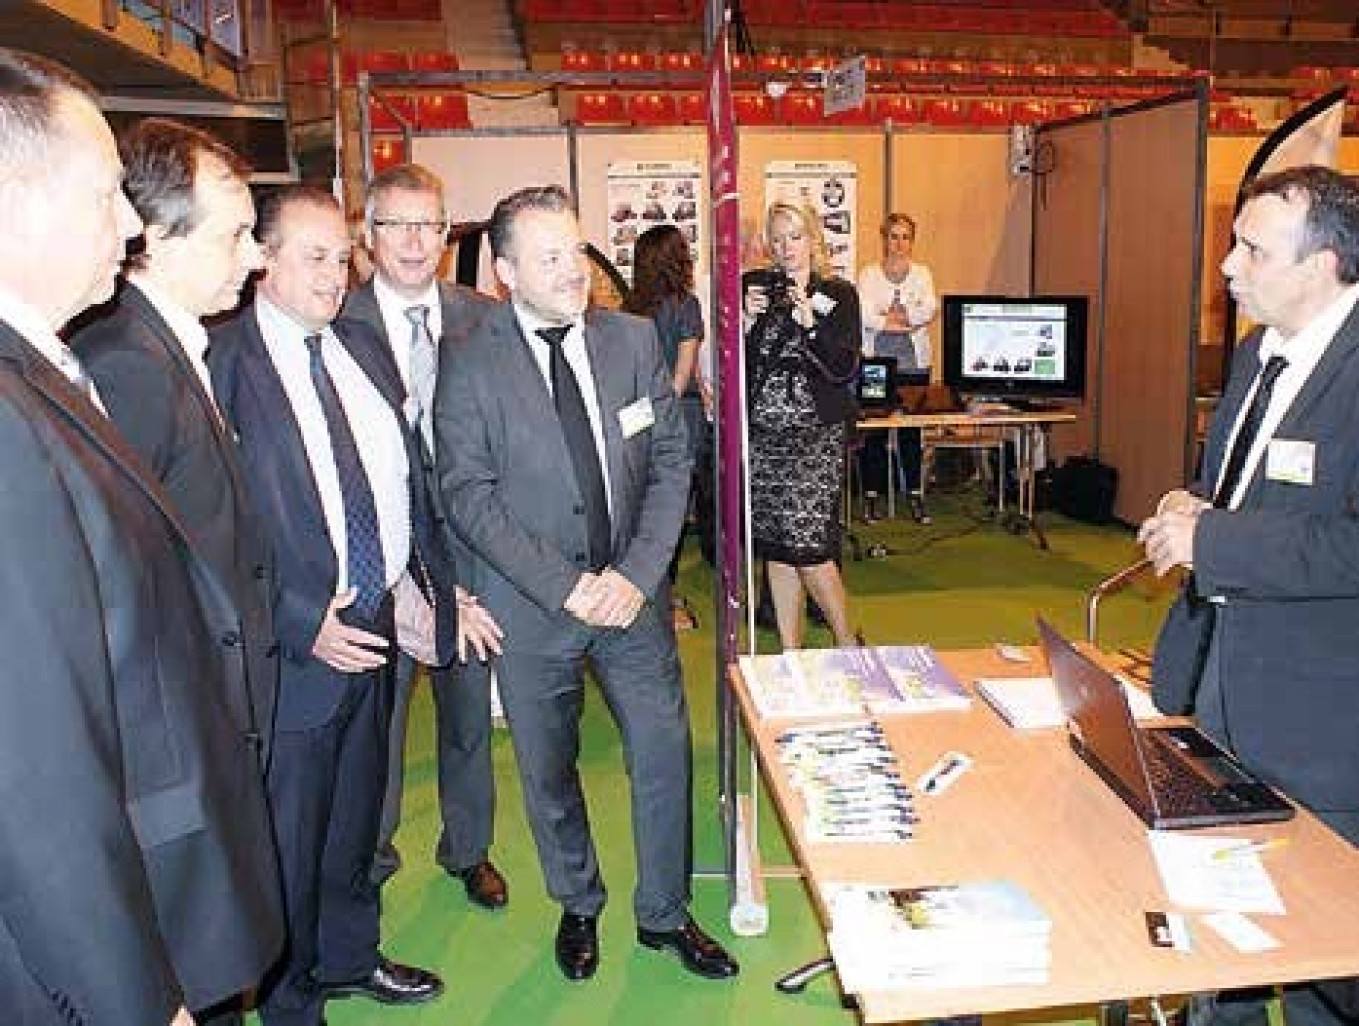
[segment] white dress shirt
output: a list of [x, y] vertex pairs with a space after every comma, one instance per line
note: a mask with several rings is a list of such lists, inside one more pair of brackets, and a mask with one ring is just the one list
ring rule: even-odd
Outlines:
[[[575, 375], [586, 409], [601, 469], [609, 511], [612, 516], [613, 499], [601, 411], [584, 336], [584, 324], [578, 319], [571, 327], [563, 342], [563, 352], [568, 364]], [[524, 310], [516, 304], [514, 309], [523, 333], [547, 386], [548, 392], [552, 393], [549, 345], [535, 332], [539, 328], [554, 326]]]
[[431, 281], [424, 295], [416, 300], [410, 300], [400, 295], [383, 281], [380, 275], [375, 275], [373, 279], [374, 293], [384, 325], [387, 337], [407, 394], [411, 394], [412, 383], [410, 379], [410, 356], [412, 325], [406, 315], [406, 310], [413, 306], [422, 305], [428, 308], [427, 322], [436, 350], [442, 334], [442, 311], [440, 295], [436, 281]]
[[127, 280], [140, 291], [165, 322], [191, 364], [213, 407], [217, 410], [210, 374], [206, 362], [206, 355], [209, 344], [208, 334], [198, 318], [176, 304], [155, 287], [145, 276], [133, 272]]
[[63, 343], [49, 323], [37, 309], [7, 291], [0, 289], [0, 321], [9, 325], [42, 355], [52, 365], [79, 388], [86, 388], [93, 405], [102, 413], [107, 413], [93, 383], [85, 372], [77, 356]]
[[[387, 586], [392, 587], [406, 570], [411, 548], [409, 473], [401, 423], [381, 394], [328, 327], [322, 334], [322, 359], [335, 387], [358, 448], [360, 460], [369, 481], [377, 512]], [[278, 373], [300, 429], [309, 462], [320, 497], [337, 564], [337, 594], [347, 589], [347, 541], [343, 500], [326, 418], [311, 378], [310, 353], [304, 339], [313, 332], [294, 321], [260, 294], [256, 299], [255, 312], [269, 356]]]
[[[1260, 368], [1274, 355], [1281, 355], [1289, 362], [1275, 381], [1270, 401], [1227, 507], [1234, 510], [1238, 507], [1277, 428], [1359, 298], [1359, 284], [1347, 287], [1340, 296], [1292, 338], [1287, 340], [1274, 328], [1267, 328], [1258, 351]], [[1220, 482], [1235, 440], [1258, 386], [1258, 370], [1255, 384], [1244, 398], [1223, 451], [1224, 456], [1214, 491]]]

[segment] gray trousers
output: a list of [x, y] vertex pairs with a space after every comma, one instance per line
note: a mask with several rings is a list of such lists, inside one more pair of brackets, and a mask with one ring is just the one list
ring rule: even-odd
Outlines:
[[[495, 791], [491, 749], [491, 675], [488, 667], [472, 658], [467, 662], [429, 671], [435, 710], [437, 772], [442, 828], [435, 855], [437, 862], [451, 873], [470, 867], [486, 857], [493, 839]], [[412, 692], [419, 675], [417, 662], [401, 652], [396, 666], [396, 690], [390, 731], [387, 782], [373, 873], [375, 882], [382, 882], [399, 869], [401, 859], [392, 842], [401, 818], [406, 738]]]
[[[586, 662], [591, 666], [622, 739], [625, 765], [630, 785], [631, 820], [638, 876], [633, 905], [638, 926], [667, 931], [681, 926], [687, 913], [692, 855], [692, 759], [688, 715], [667, 592], [663, 586], [661, 596], [646, 605], [632, 626], [625, 630], [586, 628], [570, 631], [565, 650], [549, 653], [513, 648], [497, 660], [497, 678], [516, 753], [528, 815], [548, 893], [568, 914], [596, 916], [606, 900], [577, 766]], [[606, 815], [622, 811], [608, 804]]]

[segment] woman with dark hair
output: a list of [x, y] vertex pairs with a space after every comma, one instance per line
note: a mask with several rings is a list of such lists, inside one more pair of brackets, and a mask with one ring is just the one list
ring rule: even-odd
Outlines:
[[804, 593], [809, 593], [824, 614], [838, 647], [855, 644], [845, 591], [836, 560], [840, 550], [840, 496], [847, 425], [855, 418], [854, 403], [847, 386], [857, 369], [861, 329], [859, 302], [854, 285], [830, 274], [819, 215], [803, 206], [776, 200], [768, 209], [764, 230], [773, 267], [746, 271], [742, 280], [750, 440], [750, 498], [755, 552], [766, 559], [780, 640], [784, 648], [802, 647]]
[[[671, 223], [648, 228], [636, 241], [633, 252], [633, 286], [622, 306], [624, 310], [653, 320], [688, 431], [690, 451], [695, 457], [696, 470], [701, 442], [708, 429], [696, 371], [698, 352], [704, 333], [701, 308], [694, 293], [694, 264], [688, 245], [679, 228]], [[675, 620], [677, 628], [686, 629], [695, 626], [693, 615], [686, 601], [677, 598], [675, 605]], [[676, 581], [683, 534], [671, 560], [669, 573], [672, 584]]]

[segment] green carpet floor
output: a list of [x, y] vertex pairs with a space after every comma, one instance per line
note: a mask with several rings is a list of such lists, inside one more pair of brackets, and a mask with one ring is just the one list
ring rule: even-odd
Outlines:
[[[602, 964], [597, 978], [583, 984], [566, 983], [556, 968], [551, 947], [559, 910], [546, 898], [525, 820], [509, 738], [498, 731], [495, 758], [500, 797], [494, 858], [510, 880], [511, 905], [497, 914], [470, 908], [459, 885], [449, 880], [431, 860], [438, 822], [428, 689], [419, 688], [412, 713], [404, 822], [397, 839], [407, 864], [384, 891], [384, 949], [390, 956], [440, 970], [449, 986], [444, 998], [425, 1007], [386, 1009], [361, 1000], [331, 1003], [329, 1026], [455, 1024], [486, 1026], [720, 1026], [850, 1026], [858, 1017], [842, 1008], [833, 978], [818, 979], [800, 996], [781, 996], [771, 986], [778, 975], [823, 952], [824, 944], [801, 883], [781, 878], [767, 883], [772, 926], [764, 938], [733, 938], [727, 927], [725, 882], [702, 874], [694, 882], [696, 916], [742, 960], [742, 975], [731, 982], [709, 982], [686, 975], [670, 957], [637, 948], [629, 905], [633, 873], [626, 789], [617, 734], [596, 694], [588, 703], [581, 766], [611, 903], [601, 922]], [[1051, 548], [1046, 551], [988, 518], [981, 496], [965, 490], [932, 498], [933, 525], [919, 526], [904, 520], [856, 528], [865, 543], [886, 543], [892, 555], [845, 564], [854, 618], [870, 641], [969, 647], [1000, 641], [1035, 643], [1034, 615], [1041, 614], [1075, 637], [1084, 636], [1084, 596], [1095, 583], [1139, 556], [1131, 534], [1121, 527], [1097, 528], [1045, 513], [1041, 520]], [[692, 543], [685, 554], [679, 589], [699, 611], [701, 629], [680, 635], [693, 723], [696, 767], [695, 822], [696, 861], [701, 870], [719, 867], [721, 846], [716, 804], [711, 574]], [[1105, 648], [1149, 645], [1171, 596], [1169, 587], [1151, 580], [1104, 602], [1099, 639]], [[766, 807], [761, 816], [762, 855], [769, 865], [789, 861], [777, 820]], [[1086, 1009], [1002, 1017], [1011, 1023], [1083, 1019]], [[828, 644], [825, 633], [812, 631], [809, 644]], [[760, 646], [771, 651], [774, 639], [761, 635]]]

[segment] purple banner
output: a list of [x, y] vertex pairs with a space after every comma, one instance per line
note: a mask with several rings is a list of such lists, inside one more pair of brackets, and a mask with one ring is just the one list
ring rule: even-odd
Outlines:
[[744, 368], [740, 286], [741, 260], [737, 143], [732, 102], [727, 27], [723, 25], [709, 54], [707, 123], [715, 258], [713, 268], [716, 303], [716, 372], [718, 380], [718, 509], [721, 543], [718, 559], [721, 588], [717, 643], [724, 664], [736, 661], [743, 560], [743, 452]]

